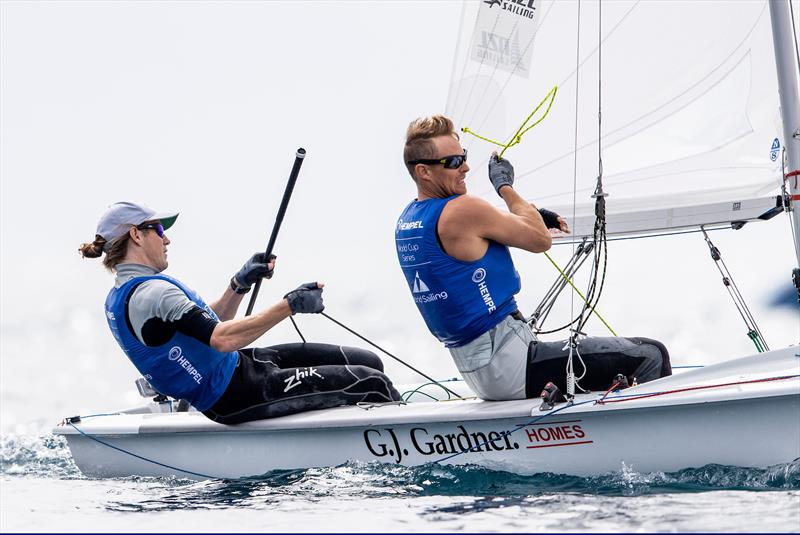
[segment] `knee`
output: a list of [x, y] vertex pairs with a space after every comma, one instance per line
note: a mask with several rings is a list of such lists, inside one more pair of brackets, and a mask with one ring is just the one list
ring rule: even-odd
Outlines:
[[341, 351], [345, 356], [349, 364], [359, 366], [367, 367], [380, 372], [384, 371], [383, 361], [373, 352], [365, 349], [345, 346], [341, 346]]
[[374, 377], [383, 379], [389, 381], [388, 377], [380, 370], [373, 368], [373, 367], [361, 364], [355, 365], [349, 365], [348, 369], [357, 375], [359, 378], [364, 379]]
[[671, 361], [668, 350], [664, 344], [656, 340], [642, 337], [632, 338], [632, 340], [643, 346], [648, 346], [646, 353], [649, 359], [658, 364], [659, 370], [659, 377], [663, 377], [672, 375]]
[[383, 372], [367, 366], [357, 365], [348, 367], [359, 379], [351, 388], [364, 392], [372, 391], [377, 397], [374, 399], [370, 399], [370, 401], [397, 401], [401, 400], [401, 396], [394, 386], [389, 378]]

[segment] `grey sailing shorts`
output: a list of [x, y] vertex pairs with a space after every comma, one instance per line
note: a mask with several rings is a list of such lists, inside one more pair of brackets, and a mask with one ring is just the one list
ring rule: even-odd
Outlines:
[[451, 355], [459, 371], [467, 384], [479, 398], [487, 400], [526, 399], [526, 374], [529, 344], [536, 339], [526, 323], [509, 315], [496, 326], [466, 345], [450, 349]]

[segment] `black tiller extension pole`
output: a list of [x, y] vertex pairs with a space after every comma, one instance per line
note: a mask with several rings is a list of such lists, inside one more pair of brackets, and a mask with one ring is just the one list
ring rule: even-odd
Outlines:
[[[298, 148], [295, 159], [281, 203], [272, 232], [266, 250], [266, 259], [271, 254], [284, 216], [301, 166], [306, 154], [305, 148]], [[262, 280], [260, 278], [256, 283], [246, 311], [246, 316], [250, 315], [253, 309], [256, 299], [258, 295]]]

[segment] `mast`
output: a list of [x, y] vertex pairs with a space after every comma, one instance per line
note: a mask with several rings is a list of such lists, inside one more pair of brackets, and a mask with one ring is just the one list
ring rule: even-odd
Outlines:
[[[789, 173], [800, 170], [800, 97], [798, 93], [798, 60], [795, 56], [795, 49], [791, 24], [790, 0], [769, 0], [769, 4], [778, 80], [783, 128], [783, 134]], [[793, 280], [798, 290], [798, 295], [800, 299], [800, 176], [796, 175], [788, 179], [790, 197], [794, 206], [791, 213], [797, 259], [797, 265], [793, 272]]]

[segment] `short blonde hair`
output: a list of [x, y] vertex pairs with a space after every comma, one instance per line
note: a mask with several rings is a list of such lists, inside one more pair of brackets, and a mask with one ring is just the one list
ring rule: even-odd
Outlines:
[[[459, 140], [459, 135], [455, 132], [453, 123], [450, 119], [442, 115], [435, 115], [430, 117], [418, 118], [411, 122], [407, 130], [404, 151], [404, 162], [422, 159], [432, 159], [436, 157], [436, 148], [431, 139], [436, 137], [449, 135]], [[415, 165], [406, 164], [407, 169], [413, 180], [417, 180], [414, 171]]]

